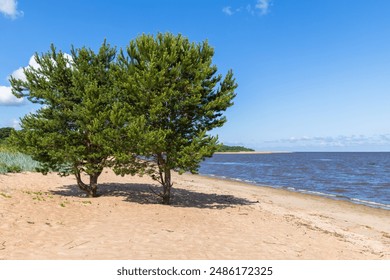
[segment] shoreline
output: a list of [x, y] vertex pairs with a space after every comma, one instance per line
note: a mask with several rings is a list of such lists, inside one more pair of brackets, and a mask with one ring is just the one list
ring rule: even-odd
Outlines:
[[328, 194], [319, 192], [303, 190], [304, 189], [298, 189], [290, 187], [281, 187], [269, 185], [259, 184], [255, 182], [242, 180], [240, 179], [230, 178], [223, 176], [212, 175], [204, 174], [197, 174], [198, 176], [212, 179], [214, 178], [218, 180], [228, 181], [242, 183], [251, 186], [262, 188], [268, 188], [277, 190], [281, 190], [289, 192], [296, 193], [304, 195], [310, 195], [316, 197], [320, 197], [332, 200], [340, 201], [344, 201], [356, 205], [360, 205], [375, 209], [379, 209], [387, 211], [390, 211], [390, 205], [383, 204], [372, 201], [364, 201], [357, 199], [344, 196], [339, 196], [332, 194]]
[[[320, 201], [323, 203], [330, 203], [341, 204], [351, 209], [356, 208], [356, 209], [360, 208], [365, 209], [368, 211], [372, 211], [386, 215], [388, 215], [390, 220], [390, 211], [386, 209], [378, 207], [374, 207], [367, 205], [353, 202], [349, 199], [337, 199], [324, 195], [320, 195], [316, 194], [290, 190], [286, 188], [279, 188], [267, 185], [254, 184], [254, 183], [237, 180], [229, 178], [223, 178], [215, 176], [211, 176], [199, 174], [185, 174], [187, 175], [196, 177], [199, 179], [203, 179], [213, 181], [215, 180], [216, 184], [223, 182], [230, 183], [236, 187], [240, 186], [252, 191], [255, 192], [260, 189], [263, 194], [267, 192], [278, 195], [288, 197], [299, 197], [302, 199], [307, 200]], [[183, 176], [182, 174], [177, 176]]]
[[55, 174], [44, 175], [37, 173], [8, 174], [0, 176], [0, 245], [0, 260], [25, 259], [76, 259], [159, 260], [163, 259], [178, 260], [238, 260], [242, 259], [255, 260], [263, 259], [278, 260], [326, 260], [341, 259], [390, 260], [390, 211], [308, 194], [304, 194], [265, 186], [261, 187], [247, 183], [189, 174], [173, 174], [173, 202], [171, 206], [161, 205], [151, 191], [150, 186], [156, 191], [160, 189], [148, 177], [116, 176], [109, 170], [105, 170], [99, 179], [101, 197], [88, 199], [78, 188], [74, 177], [60, 177]]

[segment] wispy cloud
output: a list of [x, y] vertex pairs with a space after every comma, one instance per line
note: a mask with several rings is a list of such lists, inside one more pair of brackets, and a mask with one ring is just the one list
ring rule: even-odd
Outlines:
[[21, 129], [20, 121], [17, 119], [12, 119], [11, 122], [11, 127], [13, 127], [13, 128], [18, 130]]
[[235, 13], [231, 10], [233, 9], [229, 6], [225, 7], [222, 9], [222, 12], [229, 16], [233, 15]]
[[269, 11], [271, 4], [271, 0], [258, 0], [254, 3], [249, 3], [245, 6], [243, 6], [236, 8], [229, 6], [223, 7], [222, 12], [229, 16], [242, 12], [246, 12], [250, 14], [251, 15], [258, 15], [262, 16], [267, 14]]
[[258, 0], [255, 6], [255, 9], [259, 10], [262, 15], [264, 15], [268, 13], [270, 5], [270, 0]]
[[18, 2], [15, 0], [0, 0], [0, 13], [1, 13], [6, 16], [11, 18], [14, 19], [23, 15], [23, 12], [18, 10], [17, 8]]

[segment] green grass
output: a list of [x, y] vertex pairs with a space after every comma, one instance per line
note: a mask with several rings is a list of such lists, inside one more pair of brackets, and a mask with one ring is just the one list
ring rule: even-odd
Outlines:
[[90, 201], [82, 201], [82, 203], [86, 205], [87, 204], [92, 204], [92, 202]]
[[29, 156], [22, 153], [10, 150], [4, 149], [0, 149], [0, 173], [18, 173], [24, 171], [35, 171], [38, 166], [39, 168], [39, 163], [35, 161]]

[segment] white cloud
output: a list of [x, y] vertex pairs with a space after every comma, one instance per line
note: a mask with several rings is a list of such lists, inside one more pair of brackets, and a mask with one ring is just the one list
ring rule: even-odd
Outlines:
[[[0, 84], [0, 105], [22, 105], [24, 102], [24, 98], [19, 98], [21, 99], [16, 98], [12, 93], [11, 88], [10, 86], [1, 86]], [[31, 56], [29, 60], [29, 64], [25, 67], [21, 67], [14, 71], [12, 73], [9, 78], [11, 77], [22, 80], [22, 81], [26, 81], [26, 78], [24, 73], [24, 69], [29, 67], [32, 68], [36, 69], [40, 69], [40, 67], [36, 61], [35, 56]], [[68, 60], [67, 66], [72, 68], [71, 64], [73, 60], [72, 61], [72, 56], [66, 53], [63, 53], [64, 57]]]
[[226, 6], [228, 7], [224, 7], [222, 10], [224, 14], [225, 12], [225, 14], [230, 16], [234, 14], [234, 12], [233, 12], [231, 7], [230, 6]]
[[23, 12], [17, 10], [17, 4], [18, 4], [16, 0], [0, 0], [0, 13], [4, 14], [6, 16], [10, 17], [14, 19], [18, 17], [23, 15]]
[[269, 8], [270, 4], [270, 0], [258, 0], [255, 6], [255, 9], [259, 10], [261, 15], [264, 15], [268, 13]]
[[18, 68], [17, 70], [13, 71], [11, 75], [9, 76], [11, 77], [25, 81], [26, 79], [24, 72], [24, 68], [22, 67]]
[[[10, 86], [1, 86], [0, 84], [0, 105], [11, 106], [18, 105], [22, 105], [24, 102], [24, 98], [17, 98], [12, 94], [12, 90]], [[26, 79], [24, 72], [24, 67], [21, 67], [16, 70], [12, 72], [11, 76], [17, 79], [19, 79], [25, 81]], [[35, 60], [34, 56], [32, 56], [29, 61], [28, 67], [38, 68], [39, 66]]]
[[21, 105], [24, 101], [24, 99], [22, 98], [16, 98], [12, 93], [11, 87], [5, 86], [0, 86], [0, 105]]
[[[16, 70], [12, 72], [11, 76], [17, 79], [19, 79], [25, 81], [26, 81], [26, 78], [24, 72], [24, 68], [26, 67], [21, 67]], [[35, 56], [31, 56], [29, 63], [27, 67], [30, 67], [35, 69], [39, 69], [40, 66], [38, 64], [35, 59]]]
[[12, 127], [17, 130], [21, 129], [20, 121], [16, 119], [13, 119], [11, 122], [11, 127]]
[[[71, 55], [67, 53], [63, 53], [63, 54], [65, 58], [65, 60], [66, 58], [68, 62], [67, 62], [66, 66], [70, 68], [74, 68], [73, 67], [72, 65], [73, 61], [72, 55]], [[38, 67], [38, 65], [35, 60], [34, 58], [34, 62], [36, 63], [36, 66], [32, 65], [35, 69], [36, 68]]]
[[248, 3], [246, 6], [242, 6], [237, 8], [232, 8], [231, 6], [227, 6], [222, 9], [222, 12], [229, 16], [231, 16], [237, 13], [243, 12], [247, 11], [246, 12], [253, 16], [256, 15], [266, 15], [269, 11], [271, 0], [257, 0], [254, 5], [252, 2], [252, 4]]

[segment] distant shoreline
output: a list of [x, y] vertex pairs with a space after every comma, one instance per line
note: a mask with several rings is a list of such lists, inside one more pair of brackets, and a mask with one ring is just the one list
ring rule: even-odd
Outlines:
[[378, 209], [386, 211], [390, 211], [390, 208], [386, 205], [380, 203], [376, 203], [371, 201], [367, 201], [346, 197], [339, 196], [335, 196], [331, 194], [318, 192], [314, 191], [299, 189], [284, 187], [278, 187], [273, 185], [267, 184], [263, 184], [252, 181], [243, 180], [239, 179], [222, 176], [213, 175], [207, 174], [196, 174], [196, 176], [203, 177], [207, 179], [214, 180], [230, 182], [234, 184], [235, 183], [247, 185], [252, 187], [269, 188], [275, 190], [280, 190], [296, 194], [300, 194], [312, 197], [323, 198], [335, 201], [343, 201], [355, 205], [359, 205], [370, 208], [374, 209]]
[[286, 151], [242, 151], [238, 152], [216, 152], [213, 154], [273, 154], [288, 153], [292, 153], [294, 152]]

